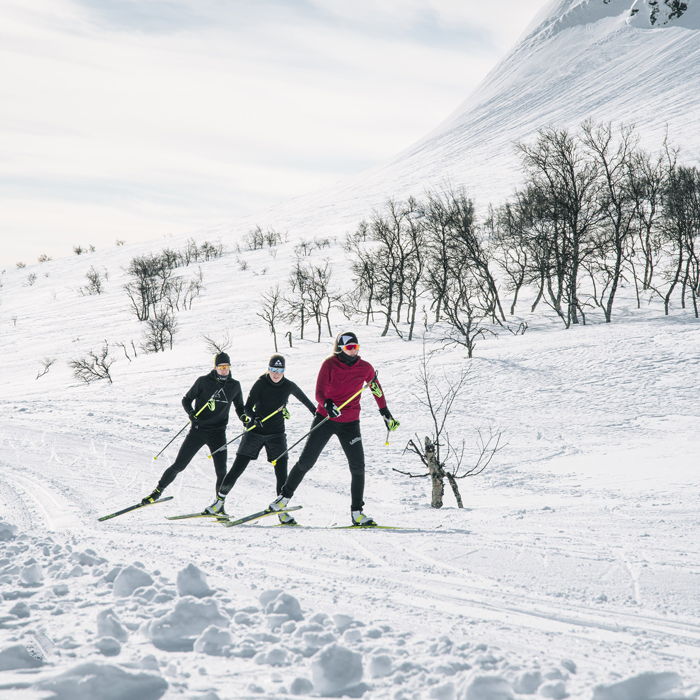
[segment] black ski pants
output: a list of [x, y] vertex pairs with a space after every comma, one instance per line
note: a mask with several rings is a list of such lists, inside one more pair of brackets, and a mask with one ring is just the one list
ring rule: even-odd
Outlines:
[[[286, 433], [277, 433], [268, 435], [258, 434], [254, 431], [244, 435], [231, 468], [219, 488], [219, 493], [224, 496], [229, 494], [238, 479], [252, 460], [256, 460], [262, 448], [265, 448], [268, 461], [274, 460], [287, 449]], [[276, 481], [276, 491], [279, 495], [287, 477], [288, 458], [285, 454], [274, 466]]]
[[[364, 504], [365, 467], [364, 454], [361, 436], [359, 420], [346, 423], [335, 422], [328, 420], [309, 435], [301, 454], [286, 480], [281, 492], [286, 498], [291, 498], [306, 474], [315, 464], [324, 448], [333, 435], [336, 435], [346, 456], [351, 474], [351, 510], [361, 510]], [[316, 413], [311, 425], [312, 430], [323, 421], [325, 418]]]
[[[191, 428], [180, 448], [177, 457], [170, 467], [165, 470], [158, 484], [158, 488], [162, 491], [174, 481], [178, 474], [184, 470], [198, 451], [205, 445], [213, 452], [227, 443], [225, 429], [206, 431], [196, 428]], [[223, 449], [212, 456], [216, 475], [216, 487], [217, 493], [226, 474], [227, 450]]]

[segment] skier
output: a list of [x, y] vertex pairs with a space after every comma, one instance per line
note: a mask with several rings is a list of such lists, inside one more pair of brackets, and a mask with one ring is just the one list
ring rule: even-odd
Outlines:
[[348, 461], [351, 477], [351, 512], [352, 524], [358, 526], [372, 526], [377, 525], [373, 519], [362, 512], [365, 480], [365, 461], [360, 429], [360, 395], [356, 396], [341, 410], [337, 407], [351, 397], [367, 383], [374, 395], [381, 414], [389, 430], [394, 431], [399, 427], [399, 421], [395, 420], [386, 405], [386, 401], [372, 365], [360, 358], [358, 337], [350, 331], [336, 337], [333, 355], [322, 363], [317, 379], [316, 394], [318, 405], [312, 424], [312, 430], [298, 460], [292, 469], [276, 500], [270, 506], [271, 510], [280, 510], [287, 505], [307, 472], [313, 467], [325, 446], [333, 435], [337, 436]]
[[[232, 403], [241, 421], [245, 414], [240, 383], [230, 376], [230, 359], [227, 353], [218, 353], [215, 358], [215, 369], [209, 373], [198, 378], [182, 400], [182, 404], [191, 421], [191, 427], [173, 463], [162, 475], [155, 490], [140, 502], [145, 505], [158, 500], [163, 492], [188, 465], [196, 453], [206, 444], [212, 453], [226, 444], [226, 428]], [[217, 479], [216, 484], [217, 492], [226, 474], [227, 451], [224, 449], [212, 455]]]
[[[205, 513], [226, 515], [224, 508], [226, 498], [251, 460], [256, 460], [264, 445], [269, 462], [288, 450], [287, 446], [284, 420], [291, 417], [286, 407], [291, 394], [315, 415], [316, 406], [296, 384], [284, 376], [286, 365], [283, 355], [275, 354], [270, 359], [267, 372], [259, 377], [251, 389], [245, 405], [245, 413], [248, 420], [247, 424], [256, 428], [245, 433], [238, 448], [236, 457], [227, 475], [219, 487], [216, 501], [205, 509]], [[288, 456], [284, 455], [274, 466], [277, 485], [276, 491], [279, 495], [287, 477]], [[283, 525], [296, 525], [294, 518], [286, 513], [280, 513], [279, 518]], [[261, 419], [272, 413], [281, 406], [283, 410], [275, 414], [263, 423]]]

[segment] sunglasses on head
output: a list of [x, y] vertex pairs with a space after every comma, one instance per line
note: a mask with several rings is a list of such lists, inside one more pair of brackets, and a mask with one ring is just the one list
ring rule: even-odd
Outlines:
[[283, 369], [285, 368], [277, 368], [269, 367], [269, 372], [283, 374], [285, 370]]
[[227, 370], [230, 369], [230, 364], [224, 364], [220, 365], [217, 365], [217, 369]]
[[354, 350], [359, 350], [360, 346], [361, 345], [354, 343], [350, 343], [352, 344], [347, 344], [342, 346], [343, 351]]

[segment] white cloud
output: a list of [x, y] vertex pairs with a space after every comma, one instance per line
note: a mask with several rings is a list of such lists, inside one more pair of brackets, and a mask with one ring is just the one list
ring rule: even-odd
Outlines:
[[0, 181], [5, 202], [2, 227], [8, 235], [0, 253], [2, 265], [34, 259], [39, 253], [66, 255], [74, 243], [112, 244], [115, 237], [136, 241], [159, 236], [166, 229], [178, 233], [258, 211], [281, 200], [327, 185], [386, 159], [428, 132], [458, 105], [497, 60], [540, 3], [498, 1], [499, 19], [479, 1], [413, 0], [345, 3], [322, 0], [272, 1], [63, 0], [4, 1], [0, 5], [0, 62], [9, 67], [0, 78], [2, 158]]

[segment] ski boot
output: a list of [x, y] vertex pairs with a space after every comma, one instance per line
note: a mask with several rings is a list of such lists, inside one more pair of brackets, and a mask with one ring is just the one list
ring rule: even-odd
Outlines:
[[361, 511], [351, 511], [352, 525], [359, 527], [373, 527], [377, 525], [373, 518], [367, 516]]
[[281, 525], [286, 526], [294, 526], [298, 525], [297, 521], [290, 514], [285, 512], [286, 513], [280, 513], [278, 516]]
[[224, 509], [225, 502], [225, 498], [220, 495], [217, 495], [216, 501], [212, 504], [204, 509], [203, 514], [208, 514], [217, 516], [222, 517], [228, 517], [228, 515]]
[[291, 499], [287, 498], [280, 494], [268, 507], [267, 511], [276, 511], [283, 510], [287, 505]]
[[159, 499], [162, 494], [162, 489], [156, 488], [150, 495], [142, 499], [141, 502], [142, 505], [147, 505], [153, 503]]

